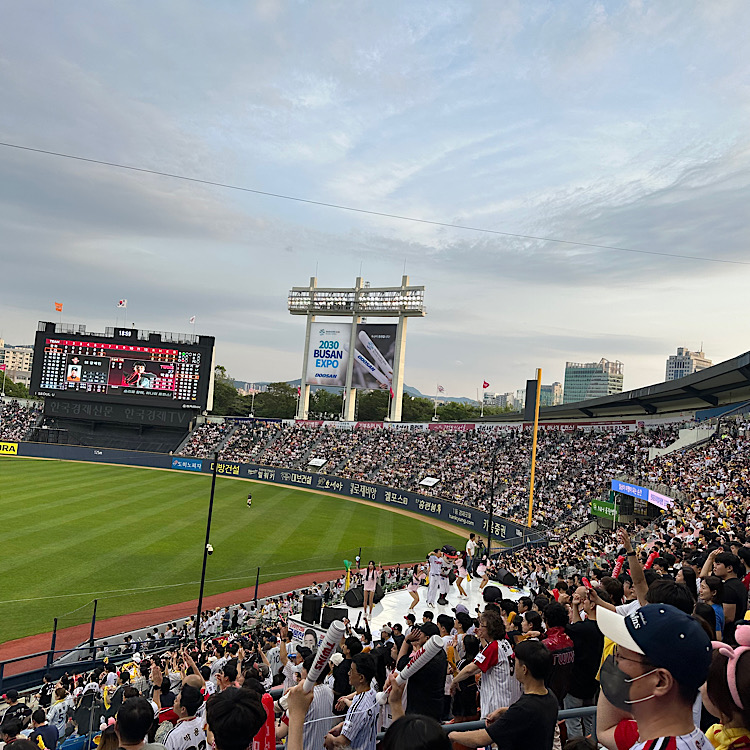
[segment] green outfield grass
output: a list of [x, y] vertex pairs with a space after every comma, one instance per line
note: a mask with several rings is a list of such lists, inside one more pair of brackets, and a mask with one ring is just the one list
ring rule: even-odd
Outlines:
[[[56, 615], [61, 628], [90, 620], [92, 599], [98, 598], [98, 617], [103, 618], [197, 598], [211, 478], [205, 475], [69, 462], [11, 458], [0, 458], [0, 543], [2, 566], [0, 594], [0, 642], [49, 630]], [[343, 559], [353, 560], [361, 545], [363, 558], [392, 563], [422, 559], [427, 550], [444, 543], [463, 546], [462, 538], [429, 524], [385, 510], [321, 494], [224, 478], [217, 478], [211, 537], [215, 552], [208, 560], [206, 595], [254, 585], [257, 566], [261, 567], [261, 583], [301, 573], [343, 568]], [[253, 493], [253, 509], [246, 508], [247, 491]]]

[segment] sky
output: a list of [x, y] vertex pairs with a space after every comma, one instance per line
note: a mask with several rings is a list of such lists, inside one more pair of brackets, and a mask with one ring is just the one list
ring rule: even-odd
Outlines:
[[[543, 382], [563, 381], [565, 361], [622, 360], [625, 390], [663, 381], [666, 357], [680, 346], [703, 350], [716, 363], [747, 351], [746, 309], [750, 279], [750, 56], [747, 51], [750, 5], [742, 0], [577, 1], [509, 0], [423, 2], [156, 0], [152, 3], [27, 1], [6, 5], [0, 27], [0, 142], [263, 191], [466, 227], [449, 228], [346, 211], [0, 146], [0, 336], [10, 344], [31, 343], [39, 320], [57, 320], [53, 302], [64, 302], [63, 320], [98, 331], [123, 321], [150, 330], [191, 331], [216, 336], [216, 358], [237, 380], [288, 380], [300, 377], [305, 320], [287, 313], [287, 292], [317, 274], [319, 286], [352, 286], [359, 273], [374, 286], [398, 285], [405, 268], [412, 284], [425, 285], [427, 316], [408, 323], [405, 382], [430, 395], [440, 382], [447, 395], [473, 397], [485, 379], [497, 393], [522, 388], [541, 366]], [[128, 298], [127, 319], [115, 308], [120, 298]]]

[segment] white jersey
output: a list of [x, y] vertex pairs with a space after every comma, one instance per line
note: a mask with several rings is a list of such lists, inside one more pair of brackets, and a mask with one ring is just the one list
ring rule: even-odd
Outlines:
[[379, 714], [379, 706], [377, 702], [376, 693], [372, 688], [366, 692], [356, 694], [347, 712], [341, 733], [350, 741], [352, 750], [376, 750], [377, 724]]
[[313, 700], [306, 713], [303, 731], [303, 747], [307, 750], [323, 750], [325, 737], [329, 730], [339, 722], [339, 717], [333, 714], [334, 693], [331, 687], [325, 684], [321, 684], [314, 687]]
[[491, 641], [473, 662], [481, 669], [480, 696], [481, 719], [485, 718], [497, 708], [510, 706], [520, 698], [522, 693], [520, 683], [514, 678], [514, 656], [512, 647], [507, 640]]
[[205, 718], [196, 716], [191, 719], [179, 722], [169, 733], [163, 743], [168, 750], [193, 750], [206, 747], [206, 735], [204, 730]]
[[440, 575], [441, 567], [441, 558], [434, 555], [430, 555], [429, 560], [429, 570], [430, 578], [437, 577]]

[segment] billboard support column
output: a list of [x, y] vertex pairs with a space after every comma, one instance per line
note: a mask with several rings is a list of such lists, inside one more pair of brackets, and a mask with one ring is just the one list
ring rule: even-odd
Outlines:
[[[406, 316], [400, 315], [398, 321], [394, 358], [393, 377], [392, 386], [394, 397], [391, 402], [389, 418], [391, 422], [400, 422], [402, 418], [402, 409], [404, 378], [405, 348], [407, 321]], [[408, 286], [408, 276], [402, 276], [402, 288]]]
[[[307, 319], [305, 340], [300, 387], [300, 397], [298, 400], [296, 417], [299, 419], [307, 419], [309, 409], [310, 387], [306, 382], [312, 325], [315, 321], [315, 314], [307, 314]], [[310, 277], [310, 291], [314, 290], [317, 286], [317, 277]]]
[[[356, 390], [352, 388], [352, 384], [354, 361], [354, 356], [357, 338], [357, 325], [360, 323], [361, 319], [357, 314], [353, 314], [352, 323], [350, 336], [345, 386], [346, 398], [344, 406], [344, 421], [354, 421], [356, 400]], [[362, 277], [357, 277], [354, 290], [355, 292], [354, 309], [357, 310], [359, 293], [363, 286], [363, 281]]]

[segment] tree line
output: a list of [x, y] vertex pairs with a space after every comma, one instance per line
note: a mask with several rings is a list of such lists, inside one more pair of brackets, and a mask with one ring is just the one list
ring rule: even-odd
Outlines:
[[[234, 386], [234, 382], [222, 365], [215, 368], [214, 401], [212, 414], [222, 416], [247, 416], [252, 413], [255, 417], [293, 419], [297, 408], [297, 388], [286, 382], [269, 383], [266, 390], [253, 395], [241, 395]], [[389, 395], [386, 391], [358, 391], [355, 415], [356, 421], [383, 421], [388, 413]], [[331, 392], [321, 388], [311, 394], [309, 408], [309, 419], [337, 419], [342, 412], [343, 394]], [[407, 422], [430, 422], [436, 412], [432, 399], [411, 396], [404, 391], [402, 406], [402, 421]], [[473, 421], [481, 415], [479, 405], [459, 402], [447, 402], [437, 407], [438, 421]], [[484, 407], [484, 415], [488, 416], [510, 412], [510, 408]]]

